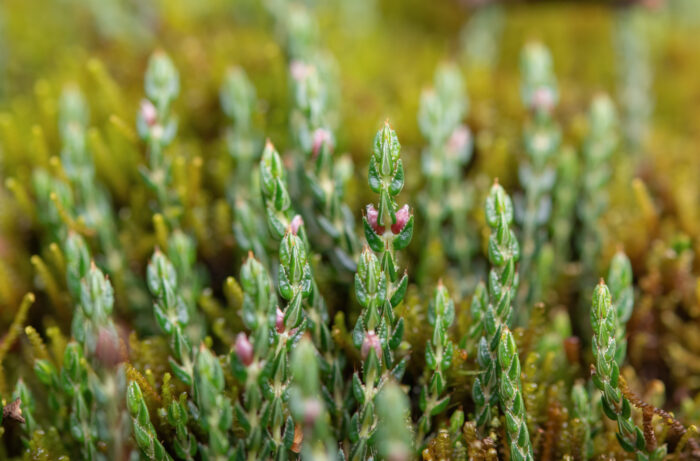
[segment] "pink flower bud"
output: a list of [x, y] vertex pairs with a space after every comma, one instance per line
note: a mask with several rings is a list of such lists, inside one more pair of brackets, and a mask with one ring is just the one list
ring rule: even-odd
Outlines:
[[289, 227], [290, 232], [294, 235], [297, 235], [299, 229], [303, 224], [303, 218], [299, 215], [295, 215], [291, 221]]
[[384, 226], [379, 225], [378, 222], [379, 215], [378, 211], [372, 204], [366, 206], [366, 218], [371, 227], [377, 235], [382, 235], [385, 229]]
[[534, 91], [531, 104], [533, 109], [537, 110], [541, 110], [547, 112], [551, 111], [554, 105], [554, 94], [551, 88], [547, 86], [540, 86]]
[[144, 120], [149, 127], [153, 127], [157, 122], [157, 111], [154, 105], [148, 99], [143, 99], [140, 104], [140, 109], [141, 115]]
[[397, 234], [401, 232], [405, 226], [410, 217], [410, 211], [408, 205], [405, 205], [395, 213], [396, 217], [396, 221], [391, 227], [392, 233]]
[[323, 409], [321, 402], [315, 398], [309, 398], [304, 403], [304, 422], [308, 425], [312, 425], [320, 415], [322, 413]]
[[303, 79], [308, 75], [309, 71], [309, 67], [304, 63], [300, 61], [296, 60], [291, 62], [290, 67], [290, 73], [293, 79], [297, 81], [301, 81]]
[[116, 332], [107, 328], [101, 327], [99, 330], [95, 351], [95, 355], [102, 364], [109, 368], [113, 367], [124, 360], [121, 348], [120, 347], [120, 341]]
[[448, 141], [448, 150], [451, 152], [460, 152], [464, 150], [468, 144], [470, 139], [471, 134], [468, 128], [464, 125], [459, 125], [453, 132]]
[[246, 366], [248, 366], [252, 363], [253, 359], [253, 346], [249, 341], [245, 333], [239, 333], [236, 338], [235, 347], [235, 352], [240, 361]]
[[275, 327], [277, 332], [280, 334], [284, 332], [285, 331], [284, 318], [284, 313], [278, 308], [277, 307], [276, 314]]
[[332, 146], [331, 144], [332, 140], [331, 133], [327, 130], [323, 128], [319, 128], [314, 131], [313, 135], [312, 152], [313, 158], [317, 157], [324, 143], [328, 145], [330, 149]]
[[373, 330], [369, 330], [366, 335], [363, 341], [361, 348], [361, 354], [363, 359], [366, 359], [369, 353], [370, 349], [374, 349], [377, 356], [377, 358], [381, 358], [382, 354], [381, 343], [379, 338]]

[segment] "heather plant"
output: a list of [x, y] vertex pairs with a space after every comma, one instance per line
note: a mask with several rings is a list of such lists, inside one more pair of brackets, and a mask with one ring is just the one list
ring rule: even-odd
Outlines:
[[253, 118], [256, 107], [256, 97], [255, 88], [243, 69], [236, 67], [227, 71], [220, 92], [220, 102], [222, 109], [233, 124], [226, 130], [226, 144], [228, 152], [235, 164], [229, 183], [227, 197], [234, 214], [233, 231], [241, 251], [251, 251], [269, 267], [266, 236], [266, 219], [261, 213], [261, 196], [257, 192], [260, 187], [259, 182], [258, 163], [261, 150], [261, 140], [255, 131]]
[[[348, 162], [335, 162], [335, 142], [330, 123], [330, 88], [320, 69], [313, 65], [298, 61], [290, 63], [295, 110], [292, 116], [293, 135], [299, 148], [306, 160], [299, 179], [313, 198], [312, 211], [305, 213], [306, 221], [314, 224], [316, 240], [321, 247], [326, 247], [338, 268], [346, 270], [354, 270], [353, 257], [357, 251], [358, 244], [354, 229], [355, 223], [354, 217], [343, 201], [345, 183], [352, 170], [348, 168]], [[327, 235], [331, 241], [324, 243], [321, 237]]]
[[449, 396], [442, 397], [446, 387], [446, 373], [450, 368], [454, 353], [454, 345], [450, 340], [448, 334], [449, 328], [453, 322], [455, 313], [454, 303], [450, 298], [447, 290], [440, 281], [429, 307], [428, 321], [434, 328], [432, 338], [426, 345], [426, 363], [433, 372], [428, 380], [428, 384], [421, 389], [420, 408], [424, 412], [418, 422], [418, 446], [422, 440], [424, 435], [430, 432], [432, 416], [437, 415], [444, 411], [449, 403]]
[[643, 460], [652, 459], [663, 459], [666, 452], [665, 444], [656, 448], [648, 447], [644, 434], [631, 417], [631, 405], [628, 399], [622, 393], [619, 386], [620, 374], [616, 359], [620, 356], [624, 357], [624, 347], [618, 348], [616, 341], [619, 329], [624, 328], [624, 321], [619, 318], [615, 308], [612, 303], [610, 291], [602, 280], [594, 291], [591, 313], [591, 321], [594, 333], [593, 340], [593, 352], [595, 363], [592, 378], [594, 384], [602, 393], [602, 407], [605, 415], [617, 424], [616, 436], [620, 444], [626, 451], [635, 453], [637, 459]]
[[[689, 459], [700, 458], [699, 240], [697, 139], [693, 63], [698, 61], [692, 7], [680, 0], [649, 14], [654, 5], [545, 4], [537, 9], [494, 2], [348, 2], [242, 1], [156, 2], [146, 6], [114, 1], [56, 3], [28, 0], [0, 5], [0, 240], [0, 459], [25, 460], [304, 460]], [[649, 80], [663, 64], [665, 79]]]
[[550, 227], [550, 232], [552, 236], [552, 245], [555, 255], [555, 267], [558, 269], [571, 260], [571, 241], [574, 229], [574, 220], [578, 195], [579, 174], [581, 166], [575, 150], [570, 146], [561, 148], [561, 154], [557, 157], [556, 178], [553, 194], [554, 199]]
[[400, 145], [396, 134], [387, 123], [378, 131], [374, 140], [368, 175], [370, 189], [380, 195], [378, 208], [371, 204], [367, 206], [363, 222], [367, 245], [361, 254], [355, 281], [356, 297], [364, 309], [356, 323], [352, 334], [355, 347], [360, 349], [363, 360], [362, 375], [354, 373], [352, 387], [359, 406], [350, 423], [350, 437], [353, 444], [351, 459], [365, 459], [370, 448], [369, 443], [381, 423], [375, 409], [375, 398], [390, 378], [402, 376], [406, 365], [406, 357], [396, 362], [395, 351], [402, 342], [404, 330], [404, 319], [396, 313], [395, 309], [403, 300], [409, 279], [405, 272], [400, 279], [397, 265], [396, 252], [405, 248], [411, 240], [413, 227], [413, 217], [407, 204], [400, 208], [395, 199], [403, 187], [404, 175], [403, 164], [400, 157]]
[[[472, 146], [471, 133], [465, 124], [461, 123], [467, 112], [468, 104], [461, 73], [455, 65], [444, 64], [436, 71], [434, 88], [422, 91], [418, 118], [419, 126], [424, 137], [429, 141], [422, 155], [421, 166], [426, 182], [427, 193], [421, 205], [426, 224], [426, 238], [429, 244], [424, 246], [423, 265], [421, 269], [421, 278], [426, 279], [426, 273], [434, 272], [436, 259], [429, 256], [438, 248], [444, 248], [445, 252], [457, 261], [459, 267], [465, 274], [469, 271], [472, 256], [474, 252], [474, 233], [469, 221], [469, 213], [472, 209], [474, 192], [473, 185], [465, 180], [460, 173], [472, 157]], [[433, 242], [438, 243], [439, 247], [435, 246]]]
[[597, 271], [596, 265], [600, 252], [603, 237], [600, 230], [599, 221], [603, 212], [609, 201], [609, 196], [604, 186], [610, 179], [612, 173], [609, 165], [609, 161], [616, 148], [617, 142], [617, 134], [615, 129], [617, 121], [613, 103], [607, 95], [599, 95], [592, 101], [588, 117], [589, 121], [589, 132], [583, 144], [583, 164], [584, 174], [582, 180], [582, 197], [579, 205], [578, 212], [583, 228], [579, 238], [581, 258], [587, 278]]
[[[513, 337], [505, 332], [511, 324], [512, 300], [517, 289], [518, 279], [516, 264], [520, 257], [519, 243], [510, 227], [513, 222], [513, 207], [511, 199], [497, 182], [492, 186], [485, 208], [488, 223], [492, 230], [489, 240], [489, 259], [492, 266], [488, 280], [488, 292], [481, 286], [477, 289], [471, 308], [475, 327], [474, 332], [480, 333], [477, 353], [477, 357], [481, 372], [475, 380], [472, 393], [476, 408], [476, 423], [482, 431], [492, 423], [493, 409], [499, 402], [498, 390], [501, 386], [501, 378], [502, 372], [500, 358], [501, 341]], [[512, 353], [508, 353], [507, 361], [513, 361]]]
[[519, 168], [519, 177], [525, 191], [521, 212], [522, 232], [522, 273], [527, 274], [520, 288], [519, 302], [526, 305], [534, 300], [532, 298], [541, 294], [543, 281], [541, 275], [543, 261], [540, 257], [546, 241], [542, 236], [551, 213], [552, 205], [551, 193], [555, 182], [555, 169], [552, 165], [552, 159], [558, 151], [561, 135], [560, 130], [552, 114], [559, 97], [557, 83], [553, 71], [553, 65], [550, 53], [542, 44], [532, 42], [524, 46], [521, 57], [521, 71], [522, 75], [521, 96], [524, 104], [531, 113], [531, 119], [525, 127], [523, 135], [525, 152], [528, 159]]
[[146, 98], [141, 101], [137, 122], [139, 136], [147, 143], [147, 149], [148, 167], [143, 167], [140, 171], [149, 188], [153, 190], [156, 195], [159, 209], [169, 218], [174, 218], [179, 212], [174, 202], [172, 186], [172, 168], [171, 161], [165, 154], [165, 149], [173, 140], [177, 132], [177, 120], [171, 112], [172, 104], [179, 92], [179, 75], [170, 58], [164, 52], [157, 52], [150, 58], [144, 81]]

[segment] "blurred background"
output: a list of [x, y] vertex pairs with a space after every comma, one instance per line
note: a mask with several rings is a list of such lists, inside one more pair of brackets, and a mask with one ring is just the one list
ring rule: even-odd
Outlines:
[[[368, 145], [362, 141], [385, 118], [389, 118], [402, 135], [403, 144], [414, 146], [422, 143], [416, 119], [421, 88], [430, 84], [437, 64], [446, 60], [458, 61], [468, 71], [467, 86], [475, 108], [471, 113], [475, 124], [492, 124], [497, 132], [509, 130], [509, 118], [517, 119], [520, 112], [518, 58], [522, 46], [528, 39], [538, 39], [550, 48], [561, 87], [561, 117], [568, 123], [576, 118], [596, 91], [606, 91], [616, 96], [624, 92], [625, 76], [645, 82], [649, 104], [641, 110], [661, 128], [689, 134], [697, 123], [691, 112], [700, 91], [700, 85], [693, 85], [698, 51], [695, 40], [700, 22], [700, 9], [693, 0], [648, 1], [531, 1], [493, 2], [474, 0], [425, 2], [417, 0], [310, 1], [319, 20], [314, 32], [336, 61], [342, 96], [341, 145], [361, 158]], [[95, 124], [108, 116], [106, 104], [99, 101], [99, 72], [106, 73], [119, 90], [120, 102], [133, 113], [142, 92], [142, 78], [148, 58], [155, 48], [168, 52], [183, 75], [179, 107], [186, 136], [196, 136], [199, 140], [214, 139], [221, 125], [217, 91], [228, 66], [241, 65], [254, 81], [261, 103], [263, 130], [282, 145], [288, 131], [285, 119], [288, 95], [282, 82], [286, 80], [286, 60], [276, 38], [273, 15], [275, 1], [233, 0], [168, 1], [104, 0], [4, 0], [0, 6], [0, 108], [30, 117], [36, 97], [57, 92], [65, 82], [76, 82], [91, 92]], [[622, 104], [641, 104], [629, 95]], [[634, 71], [625, 68], [629, 61], [636, 61]]]

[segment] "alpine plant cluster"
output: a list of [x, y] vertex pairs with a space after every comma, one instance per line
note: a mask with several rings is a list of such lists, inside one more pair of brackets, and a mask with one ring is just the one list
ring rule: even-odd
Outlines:
[[[422, 91], [412, 92], [414, 113], [374, 121], [374, 130], [348, 128], [363, 113], [354, 84], [322, 41], [321, 7], [272, 0], [260, 11], [273, 34], [264, 53], [275, 53], [274, 77], [258, 77], [267, 57], [207, 66], [193, 41], [184, 52], [156, 49], [141, 66], [138, 86], [123, 88], [131, 77], [93, 57], [88, 64], [89, 80], [64, 85], [37, 79], [31, 101], [16, 99], [0, 116], [0, 150], [2, 235], [0, 239], [0, 342], [0, 458], [32, 460], [477, 460], [700, 459], [700, 390], [697, 325], [700, 285], [695, 256], [700, 250], [696, 216], [678, 211], [679, 231], [651, 187], [669, 196], [675, 187], [642, 167], [646, 130], [653, 104], [631, 98], [652, 88], [634, 69], [650, 70], [651, 50], [631, 16], [619, 18], [620, 85], [631, 85], [619, 111], [613, 97], [559, 82], [556, 59], [543, 42], [522, 42], [517, 74], [496, 84], [513, 84], [509, 113], [500, 113], [489, 99], [504, 88], [492, 88], [507, 10], [495, 4], [476, 7], [461, 34], [462, 49], [455, 60], [440, 63]], [[206, 106], [204, 112], [186, 113], [193, 99]], [[218, 87], [203, 86], [206, 71]], [[93, 1], [92, 14], [108, 11]], [[698, 204], [687, 198], [677, 209]], [[399, 94], [383, 88], [385, 100]]]

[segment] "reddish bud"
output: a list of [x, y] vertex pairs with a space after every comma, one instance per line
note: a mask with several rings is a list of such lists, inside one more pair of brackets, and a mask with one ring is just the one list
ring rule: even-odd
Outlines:
[[240, 361], [246, 366], [248, 366], [252, 363], [253, 359], [253, 346], [249, 341], [245, 333], [239, 333], [236, 338], [235, 347], [235, 352]]
[[115, 331], [105, 328], [100, 328], [99, 331], [95, 351], [95, 355], [100, 362], [110, 369], [124, 360], [118, 335]]
[[391, 227], [392, 233], [397, 234], [401, 232], [405, 226], [411, 216], [410, 211], [408, 205], [405, 205], [395, 213], [396, 217], [396, 221]]
[[552, 89], [548, 86], [540, 86], [534, 91], [531, 104], [533, 109], [547, 112], [551, 111], [554, 105], [554, 94]]
[[275, 327], [276, 331], [280, 334], [284, 332], [285, 331], [284, 318], [284, 313], [278, 308], [277, 307], [276, 314]]
[[379, 235], [383, 234], [385, 229], [384, 226], [379, 225], [378, 221], [379, 215], [378, 211], [372, 204], [366, 206], [366, 217], [369, 224], [372, 229]]
[[304, 422], [308, 425], [312, 425], [321, 414], [323, 410], [323, 406], [319, 400], [315, 398], [310, 398], [305, 401], [304, 410]]
[[366, 359], [369, 353], [370, 349], [374, 349], [378, 359], [382, 356], [381, 342], [379, 338], [376, 334], [374, 330], [369, 330], [365, 336], [361, 348], [361, 354], [363, 359]]
[[295, 235], [297, 235], [299, 229], [303, 224], [303, 218], [299, 215], [295, 215], [291, 221], [289, 227], [290, 232]]
[[157, 111], [154, 105], [148, 99], [143, 99], [140, 104], [140, 109], [141, 115], [143, 119], [149, 127], [153, 127], [157, 122]]
[[454, 153], [461, 152], [465, 149], [468, 144], [470, 140], [471, 134], [468, 128], [464, 125], [459, 125], [453, 132], [450, 137], [448, 141], [448, 150]]
[[297, 60], [290, 62], [290, 73], [293, 79], [297, 81], [301, 81], [303, 79], [308, 75], [309, 71], [309, 66], [302, 62]]
[[313, 158], [317, 157], [323, 144], [327, 144], [332, 149], [332, 138], [331, 133], [327, 130], [323, 128], [319, 128], [314, 131], [313, 135], [312, 152]]

